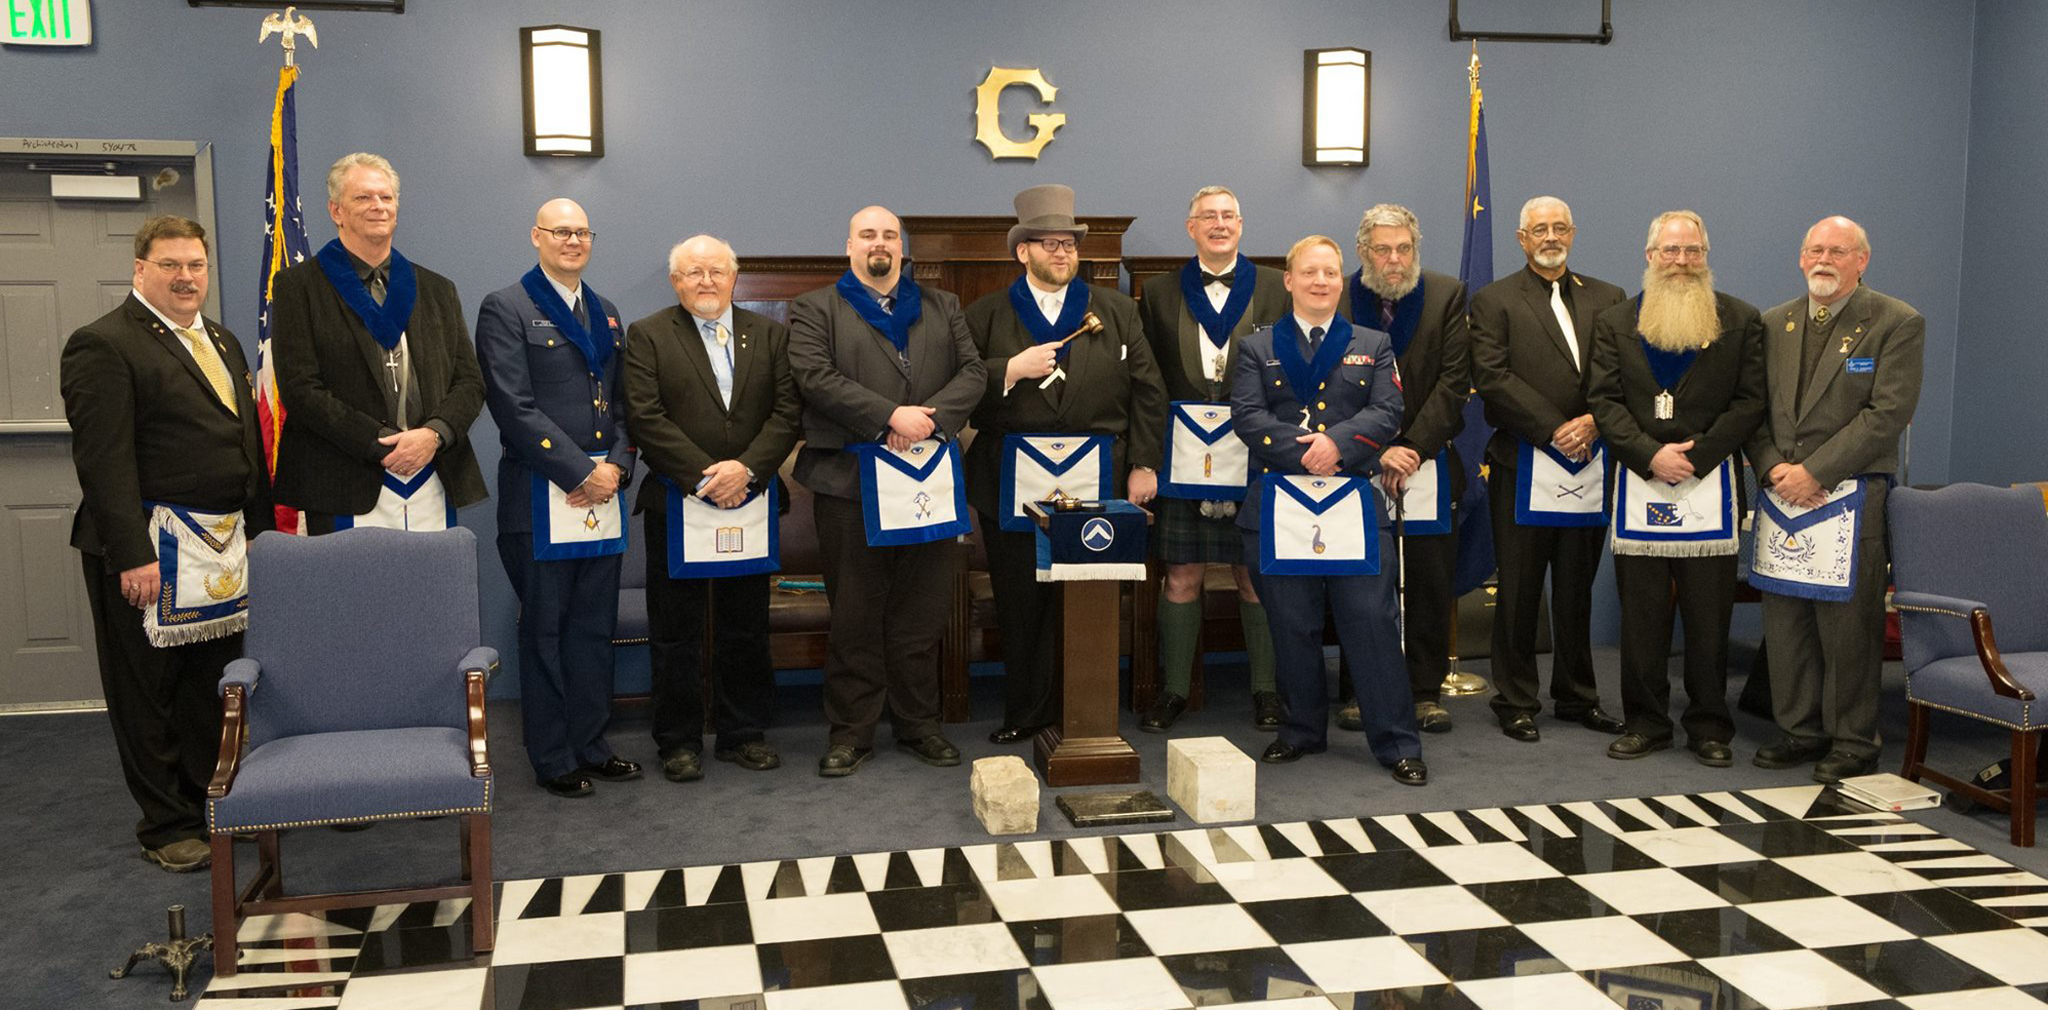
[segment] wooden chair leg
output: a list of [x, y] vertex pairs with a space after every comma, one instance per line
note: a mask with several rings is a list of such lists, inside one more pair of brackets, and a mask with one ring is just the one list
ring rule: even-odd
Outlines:
[[1909, 702], [1909, 721], [1900, 776], [1910, 781], [1919, 781], [1926, 756], [1929, 730], [1929, 710], [1917, 703]]
[[268, 881], [263, 891], [263, 897], [274, 899], [282, 896], [283, 892], [280, 839], [278, 831], [258, 832], [257, 839], [259, 855], [259, 865], [269, 871]]
[[2033, 847], [2036, 797], [2036, 766], [2040, 732], [2014, 730], [2012, 734], [2012, 789], [2010, 797], [2011, 841], [2018, 847], [2029, 848]]
[[235, 976], [238, 966], [237, 938], [239, 923], [236, 904], [236, 885], [234, 867], [232, 833], [217, 830], [210, 837], [211, 861], [211, 891], [214, 969], [215, 976], [222, 978]]
[[493, 950], [495, 943], [492, 860], [491, 851], [491, 823], [489, 814], [462, 816], [465, 860], [471, 886], [471, 920], [473, 952], [479, 955]]

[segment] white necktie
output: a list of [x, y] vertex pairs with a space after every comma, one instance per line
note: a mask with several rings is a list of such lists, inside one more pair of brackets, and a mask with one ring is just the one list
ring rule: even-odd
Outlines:
[[1040, 303], [1041, 312], [1048, 322], [1057, 322], [1063, 307], [1062, 300], [1055, 295], [1046, 295], [1041, 298]]
[[1553, 281], [1550, 304], [1571, 352], [1575, 368], [1582, 370], [1581, 354], [1574, 325], [1561, 293], [1561, 281]]

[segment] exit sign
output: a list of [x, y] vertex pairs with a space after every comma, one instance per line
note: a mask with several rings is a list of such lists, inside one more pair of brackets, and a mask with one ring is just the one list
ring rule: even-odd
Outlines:
[[0, 8], [4, 8], [4, 34], [0, 34], [0, 43], [15, 45], [60, 46], [85, 46], [91, 43], [90, 0], [0, 0]]

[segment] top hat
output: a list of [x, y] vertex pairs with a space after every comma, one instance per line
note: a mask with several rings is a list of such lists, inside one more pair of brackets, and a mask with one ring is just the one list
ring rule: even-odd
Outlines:
[[1013, 201], [1019, 222], [1008, 231], [1008, 244], [1013, 250], [1020, 242], [1049, 233], [1071, 233], [1077, 241], [1087, 233], [1088, 226], [1077, 223], [1073, 215], [1074, 193], [1070, 187], [1059, 184], [1048, 184], [1033, 187], [1018, 193]]

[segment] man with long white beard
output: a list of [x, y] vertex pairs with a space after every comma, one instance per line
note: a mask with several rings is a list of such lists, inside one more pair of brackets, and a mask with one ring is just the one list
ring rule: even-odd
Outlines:
[[1765, 635], [1771, 649], [1773, 715], [1784, 737], [1759, 749], [1753, 763], [1762, 768], [1789, 768], [1817, 760], [1813, 778], [1826, 784], [1873, 771], [1880, 744], [1877, 723], [1887, 559], [1884, 499], [1899, 462], [1898, 439], [1914, 414], [1921, 381], [1925, 320], [1911, 306], [1859, 283], [1871, 255], [1866, 231], [1844, 216], [1825, 218], [1808, 229], [1798, 258], [1807, 293], [1765, 312], [1768, 417], [1746, 446], [1761, 489], [1752, 581], [1763, 593]]
[[1670, 747], [1673, 739], [1668, 661], [1674, 607], [1684, 624], [1687, 706], [1680, 720], [1696, 760], [1713, 768], [1732, 765], [1732, 722], [1726, 700], [1727, 642], [1737, 571], [1737, 487], [1731, 457], [1755, 431], [1765, 411], [1762, 326], [1756, 308], [1713, 289], [1705, 225], [1696, 212], [1683, 210], [1661, 213], [1649, 227], [1642, 293], [1603, 312], [1594, 323], [1587, 400], [1614, 462], [1611, 540], [1622, 612], [1621, 655], [1625, 732], [1606, 751], [1611, 758], [1634, 759]]

